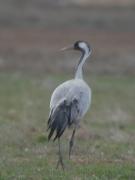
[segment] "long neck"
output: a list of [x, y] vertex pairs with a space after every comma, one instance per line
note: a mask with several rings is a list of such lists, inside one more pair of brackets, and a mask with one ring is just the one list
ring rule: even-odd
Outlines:
[[89, 55], [84, 52], [82, 52], [82, 54], [80, 58], [80, 61], [79, 61], [75, 75], [75, 79], [83, 79], [83, 69], [82, 69], [85, 62]]

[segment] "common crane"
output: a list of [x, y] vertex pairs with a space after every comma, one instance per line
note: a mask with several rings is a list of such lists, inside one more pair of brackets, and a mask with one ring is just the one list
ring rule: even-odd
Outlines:
[[53, 140], [54, 142], [57, 138], [58, 139], [59, 149], [59, 157], [57, 165], [57, 167], [58, 167], [60, 163], [63, 169], [64, 169], [64, 165], [62, 156], [61, 152], [61, 148], [60, 139], [66, 128], [71, 126], [72, 124], [73, 126], [73, 132], [71, 136], [71, 138], [69, 142], [69, 159], [71, 154], [71, 153], [74, 142], [74, 138], [77, 126], [78, 126], [80, 121], [88, 110], [91, 103], [91, 89], [83, 79], [83, 75], [82, 68], [86, 60], [90, 55], [92, 51], [88, 43], [84, 41], [77, 41], [71, 46], [63, 48], [62, 50], [72, 49], [77, 50], [81, 52], [81, 56], [76, 70], [74, 79], [69, 80], [59, 85], [54, 91], [51, 97], [50, 106], [50, 112], [48, 122], [48, 130], [50, 130], [48, 137], [48, 140], [50, 140], [54, 134]]

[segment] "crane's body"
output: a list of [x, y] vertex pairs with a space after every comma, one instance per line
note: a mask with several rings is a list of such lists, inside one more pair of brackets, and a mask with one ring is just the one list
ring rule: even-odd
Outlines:
[[[49, 141], [54, 134], [55, 132], [54, 141], [58, 138], [59, 146], [59, 158], [58, 165], [61, 164], [64, 169], [64, 167], [62, 157], [61, 155], [60, 140], [61, 135], [63, 134], [66, 128], [72, 126], [70, 125], [74, 124], [74, 128], [70, 141], [69, 146], [70, 144], [69, 151], [69, 158], [70, 156], [74, 140], [74, 137], [76, 129], [80, 121], [83, 117], [87, 111], [90, 105], [91, 101], [91, 89], [83, 79], [83, 77], [82, 68], [85, 61], [89, 56], [91, 54], [91, 50], [89, 46], [86, 42], [80, 41], [78, 41], [74, 44], [73, 49], [78, 50], [82, 52], [82, 55], [78, 64], [77, 70], [75, 74], [75, 78], [67, 81], [58, 86], [54, 91], [51, 97], [50, 106], [50, 112], [48, 122], [48, 129], [50, 129], [50, 131], [48, 137]], [[64, 50], [66, 49], [68, 48], [64, 48]]]
[[[50, 104], [50, 108], [51, 110], [56, 108], [61, 102], [66, 100], [70, 105], [71, 101], [72, 103], [76, 100], [78, 103], [77, 107], [79, 112], [74, 115], [74, 120], [82, 120], [80, 119], [84, 116], [88, 109], [90, 105], [91, 99], [91, 90], [90, 88], [84, 80], [80, 79], [73, 79], [65, 82], [58, 86], [54, 91], [51, 98]], [[72, 113], [74, 113], [73, 111]], [[78, 121], [77, 123], [79, 123]]]

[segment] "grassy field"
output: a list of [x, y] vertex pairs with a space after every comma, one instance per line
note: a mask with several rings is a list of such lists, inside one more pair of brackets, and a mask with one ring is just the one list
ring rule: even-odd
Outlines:
[[135, 179], [135, 118], [135, 78], [131, 77], [101, 76], [91, 76], [87, 73], [87, 81], [91, 86], [93, 94], [91, 110], [87, 113], [78, 130], [76, 136], [76, 140], [72, 157], [70, 161], [68, 159], [68, 141], [70, 136], [71, 130], [66, 131], [63, 137], [63, 154], [66, 166], [66, 171], [64, 172], [60, 169], [56, 171], [57, 155], [57, 142], [53, 143], [52, 142], [48, 143], [47, 138], [46, 125], [49, 109], [49, 101], [51, 93], [56, 86], [63, 81], [71, 77], [61, 75], [44, 75], [36, 76], [24, 75], [16, 73], [7, 73], [9, 74], [0, 73], [0, 80], [1, 83], [0, 88], [0, 180], [9, 180], [13, 179], [18, 180], [26, 180], [30, 179], [35, 180], [52, 180], [57, 179], [90, 180], [101, 180], [119, 179], [123, 180], [130, 179]]

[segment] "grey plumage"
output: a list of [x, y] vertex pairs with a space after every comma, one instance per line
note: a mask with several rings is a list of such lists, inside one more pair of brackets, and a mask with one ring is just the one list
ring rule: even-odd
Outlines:
[[52, 114], [50, 116], [48, 123], [48, 127], [50, 130], [50, 132], [48, 136], [49, 141], [52, 136], [55, 130], [56, 134], [53, 140], [55, 141], [57, 138], [61, 138], [60, 137], [63, 133], [65, 129], [68, 125], [70, 120], [70, 107], [67, 103], [65, 99], [64, 101], [61, 102], [57, 108], [56, 106], [56, 108], [53, 112], [52, 110]]
[[60, 138], [66, 128], [66, 127], [70, 127], [73, 124], [74, 120], [75, 117], [73, 117], [78, 115], [76, 114], [79, 114], [78, 102], [77, 99], [73, 99], [73, 101], [69, 103], [68, 104], [67, 100], [63, 100], [59, 105], [60, 106], [57, 106], [55, 110], [52, 110], [52, 114], [51, 112], [49, 119], [48, 120], [48, 131], [50, 128], [50, 132], [48, 136], [48, 141], [53, 135], [55, 131], [56, 134], [53, 140], [55, 141], [58, 138]]

